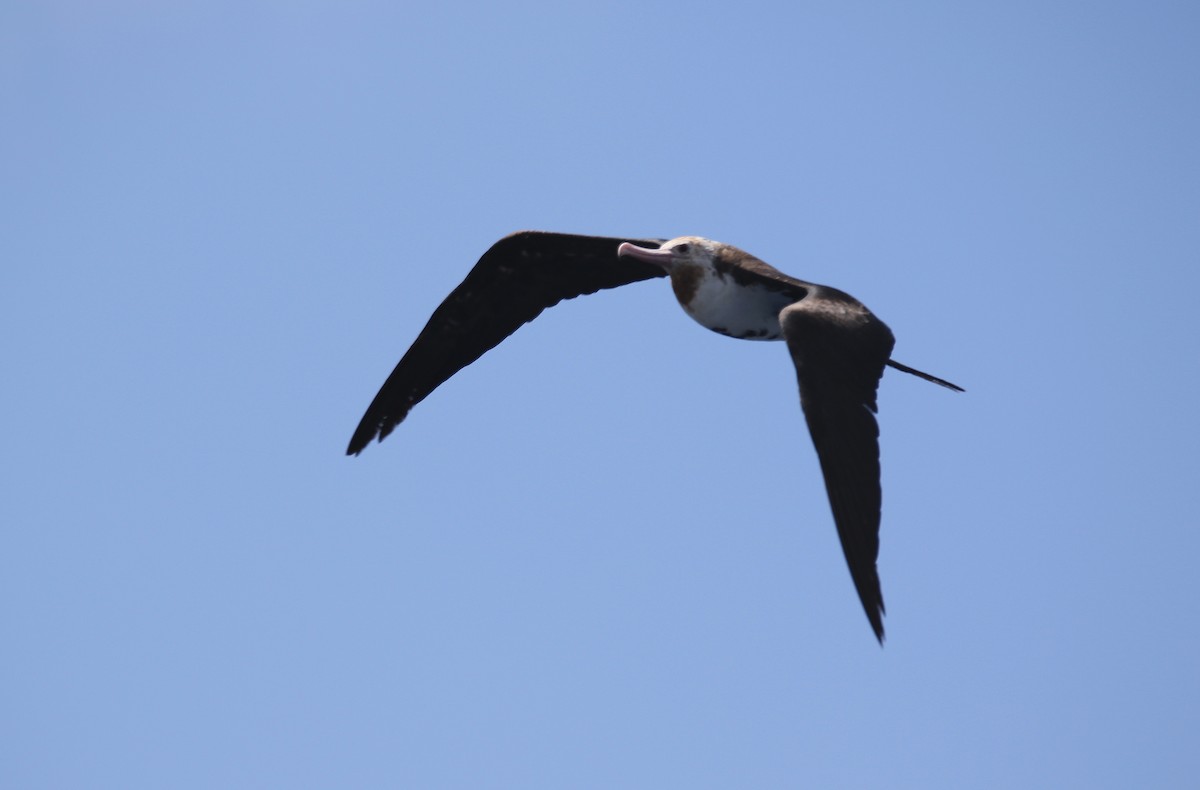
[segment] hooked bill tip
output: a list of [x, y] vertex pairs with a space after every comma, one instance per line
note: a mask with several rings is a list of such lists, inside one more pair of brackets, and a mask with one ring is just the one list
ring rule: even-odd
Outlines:
[[619, 257], [632, 257], [646, 262], [653, 263], [670, 272], [673, 255], [672, 250], [662, 249], [652, 249], [640, 246], [624, 241], [618, 248], [617, 253]]

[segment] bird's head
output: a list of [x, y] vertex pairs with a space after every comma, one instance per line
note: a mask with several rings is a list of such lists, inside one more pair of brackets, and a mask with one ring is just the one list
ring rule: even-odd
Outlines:
[[682, 236], [670, 240], [657, 249], [650, 249], [623, 242], [618, 249], [618, 256], [626, 256], [658, 265], [669, 273], [677, 274], [679, 268], [700, 267], [706, 269], [714, 269], [714, 263], [720, 256], [723, 248], [727, 245], [697, 236]]
[[621, 244], [618, 249], [618, 256], [626, 256], [658, 265], [669, 274], [672, 288], [678, 300], [685, 310], [695, 318], [693, 301], [705, 281], [723, 280], [725, 275], [734, 265], [739, 256], [745, 257], [745, 253], [732, 246], [697, 236], [681, 236], [667, 242], [657, 249], [648, 249], [628, 243]]

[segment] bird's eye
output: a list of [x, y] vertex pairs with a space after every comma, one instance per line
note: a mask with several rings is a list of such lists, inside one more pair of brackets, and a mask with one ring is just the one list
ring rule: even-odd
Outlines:
[[690, 250], [690, 243], [683, 243], [675, 246], [674, 251], [681, 254], [687, 254]]

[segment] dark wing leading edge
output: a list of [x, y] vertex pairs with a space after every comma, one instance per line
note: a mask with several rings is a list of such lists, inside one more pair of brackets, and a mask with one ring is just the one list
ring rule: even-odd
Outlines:
[[662, 240], [624, 239], [525, 231], [510, 235], [496, 242], [481, 258], [460, 285], [443, 301], [377, 394], [351, 438], [346, 454], [358, 455], [376, 436], [382, 441], [406, 416], [411, 408], [457, 372], [467, 366], [546, 309], [563, 300], [643, 280], [666, 276], [666, 271], [652, 264], [617, 255], [617, 247], [625, 241], [651, 248], [660, 247]]
[[781, 312], [780, 319], [786, 341], [796, 367], [803, 410], [821, 466], [836, 526], [854, 584], [877, 639], [882, 643], [884, 604], [876, 566], [881, 515], [881, 496], [876, 394], [881, 375], [895, 342], [890, 329], [851, 296], [830, 288], [812, 285], [807, 296]]

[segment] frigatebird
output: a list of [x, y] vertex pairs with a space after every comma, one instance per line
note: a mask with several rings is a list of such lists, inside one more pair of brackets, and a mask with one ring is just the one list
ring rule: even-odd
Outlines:
[[876, 393], [885, 365], [957, 391], [963, 388], [890, 359], [895, 339], [889, 328], [855, 298], [837, 289], [792, 278], [736, 247], [695, 236], [661, 239], [630, 239], [525, 231], [508, 235], [494, 244], [441, 304], [375, 396], [350, 440], [347, 455], [358, 455], [375, 437], [382, 441], [411, 410], [441, 384], [551, 306], [563, 300], [645, 280], [669, 276], [675, 296], [686, 313], [709, 330], [741, 340], [785, 340], [796, 370], [802, 408], [824, 477], [834, 520], [855, 587], [877, 639], [882, 645], [884, 604], [877, 569], [881, 499]]

